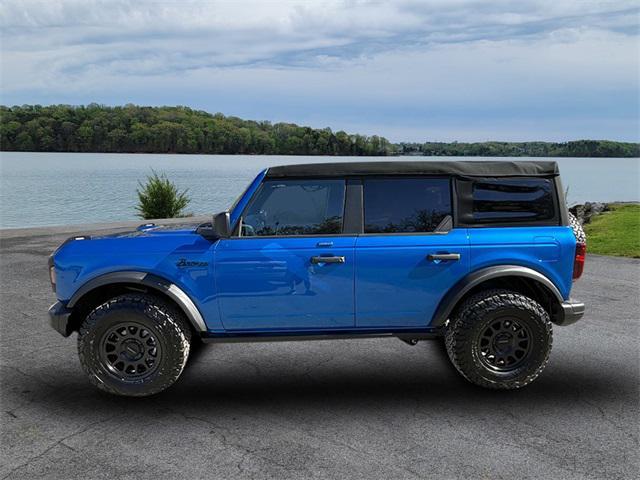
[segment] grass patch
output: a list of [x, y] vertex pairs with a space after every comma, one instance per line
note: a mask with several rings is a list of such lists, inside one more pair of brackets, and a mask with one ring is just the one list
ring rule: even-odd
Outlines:
[[605, 212], [592, 218], [591, 222], [583, 227], [587, 236], [587, 253], [640, 258], [640, 204], [610, 204], [611, 211]]

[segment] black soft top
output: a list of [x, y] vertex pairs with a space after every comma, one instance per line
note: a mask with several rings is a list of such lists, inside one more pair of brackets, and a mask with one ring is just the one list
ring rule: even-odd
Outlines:
[[267, 178], [309, 177], [315, 176], [330, 177], [356, 175], [360, 176], [371, 175], [451, 175], [465, 177], [473, 176], [490, 177], [530, 176], [543, 177], [551, 177], [560, 175], [556, 161], [406, 161], [384, 161], [302, 164], [278, 166], [269, 168], [267, 172]]

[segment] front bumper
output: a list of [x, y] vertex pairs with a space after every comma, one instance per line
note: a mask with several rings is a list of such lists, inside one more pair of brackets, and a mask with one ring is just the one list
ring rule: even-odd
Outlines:
[[576, 322], [582, 318], [584, 314], [585, 310], [585, 303], [576, 300], [570, 299], [561, 304], [562, 313], [555, 323], [560, 326], [564, 326], [572, 324]]
[[71, 334], [70, 323], [69, 319], [72, 311], [66, 308], [61, 302], [57, 302], [51, 306], [48, 311], [49, 315], [49, 322], [51, 326], [63, 336], [67, 337]]

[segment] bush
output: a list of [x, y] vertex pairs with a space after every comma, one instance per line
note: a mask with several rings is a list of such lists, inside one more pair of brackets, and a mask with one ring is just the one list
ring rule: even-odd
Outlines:
[[182, 212], [189, 203], [191, 199], [187, 196], [187, 190], [180, 192], [176, 186], [167, 177], [164, 173], [159, 175], [152, 169], [152, 175], [148, 176], [146, 184], [139, 183], [140, 187], [137, 191], [139, 202], [136, 208], [139, 216], [145, 219], [168, 218], [172, 218], [182, 216]]

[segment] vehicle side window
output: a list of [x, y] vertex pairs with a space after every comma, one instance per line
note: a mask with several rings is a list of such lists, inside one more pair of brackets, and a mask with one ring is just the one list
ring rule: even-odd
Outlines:
[[503, 222], [523, 221], [528, 222], [547, 221], [555, 219], [554, 194], [554, 188], [551, 180], [543, 178], [523, 178], [519, 179], [485, 179], [473, 181], [472, 200], [473, 204], [472, 211], [474, 221], [480, 223]]
[[255, 197], [248, 206], [243, 217], [242, 230], [242, 236], [253, 236], [333, 234], [338, 234], [342, 232], [343, 217], [345, 194], [345, 180], [327, 180], [319, 179], [317, 180], [267, 180], [262, 184]]
[[380, 179], [364, 179], [364, 233], [399, 233], [432, 232], [444, 218], [452, 213], [450, 186], [450, 180], [445, 178], [382, 178]]

